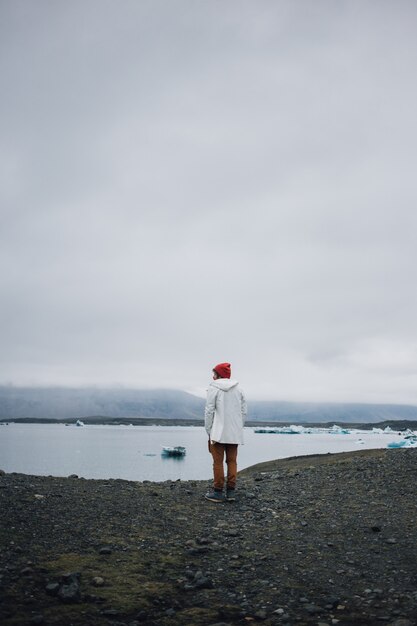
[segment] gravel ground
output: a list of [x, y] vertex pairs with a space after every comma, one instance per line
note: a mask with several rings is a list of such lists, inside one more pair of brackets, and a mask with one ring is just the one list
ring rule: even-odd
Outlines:
[[401, 450], [376, 450], [279, 460], [244, 470], [239, 476], [237, 502], [216, 504], [202, 498], [209, 485], [206, 481], [169, 481], [160, 483], [44, 477], [2, 473], [0, 477], [0, 621], [4, 626], [21, 624], [134, 626], [142, 624], [168, 626], [193, 625], [262, 624], [371, 625], [412, 626], [417, 624], [417, 590], [416, 505], [417, 449]]

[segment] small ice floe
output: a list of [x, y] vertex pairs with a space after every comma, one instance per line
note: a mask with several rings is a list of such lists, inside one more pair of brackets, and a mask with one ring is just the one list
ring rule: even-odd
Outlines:
[[290, 425], [292, 426], [277, 427], [275, 428], [255, 428], [254, 431], [255, 433], [272, 434], [299, 434], [307, 431], [301, 426]]
[[164, 456], [178, 457], [182, 457], [185, 456], [186, 452], [186, 448], [182, 446], [176, 446], [172, 447], [168, 446], [164, 446], [161, 454]]
[[415, 435], [409, 435], [404, 439], [397, 442], [393, 442], [389, 443], [387, 447], [390, 448], [412, 448], [417, 447], [417, 436]]
[[76, 426], [79, 427], [83, 427], [85, 425], [81, 420], [77, 420], [76, 422]]

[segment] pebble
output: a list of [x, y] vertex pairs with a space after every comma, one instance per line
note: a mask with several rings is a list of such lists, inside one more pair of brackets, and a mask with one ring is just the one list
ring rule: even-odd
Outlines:
[[322, 609], [313, 604], [305, 604], [303, 608], [307, 612], [311, 615], [313, 615], [322, 612]]
[[259, 620], [264, 621], [262, 620], [266, 620], [267, 616], [267, 614], [265, 610], [263, 609], [261, 609], [256, 612], [255, 611], [254, 617]]
[[108, 555], [112, 554], [112, 552], [111, 548], [107, 547], [104, 547], [100, 549], [99, 552], [100, 555]]
[[212, 541], [212, 540], [207, 537], [200, 537], [195, 541], [200, 545], [207, 545], [213, 542]]
[[104, 585], [104, 578], [100, 577], [101, 576], [97, 576], [92, 579], [92, 584], [97, 587], [100, 587]]
[[175, 616], [176, 612], [173, 608], [170, 608], [165, 611], [165, 615], [168, 617], [172, 617]]
[[46, 585], [45, 590], [48, 595], [53, 595], [51, 596], [57, 595], [60, 587], [59, 583], [50, 583]]

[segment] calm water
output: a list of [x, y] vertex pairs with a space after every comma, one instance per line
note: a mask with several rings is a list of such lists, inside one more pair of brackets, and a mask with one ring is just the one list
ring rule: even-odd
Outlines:
[[[121, 478], [131, 480], [144, 480], [161, 481], [169, 479], [207, 479], [211, 477], [212, 463], [207, 447], [207, 437], [203, 427], [141, 427], [89, 425], [82, 427], [47, 424], [11, 424], [0, 427], [0, 468], [7, 472], [15, 472], [38, 475], [66, 476], [73, 474], [87, 478]], [[401, 439], [397, 434], [377, 434], [365, 431], [356, 431], [347, 435], [322, 433], [289, 435], [281, 434], [257, 434], [250, 428], [245, 428], [245, 445], [239, 447], [238, 465], [241, 469], [263, 461], [299, 455], [356, 450], [363, 448], [385, 448], [389, 442]], [[165, 446], [184, 445], [187, 450], [186, 458], [178, 459], [161, 457], [161, 448]], [[364, 443], [358, 444], [360, 438]]]

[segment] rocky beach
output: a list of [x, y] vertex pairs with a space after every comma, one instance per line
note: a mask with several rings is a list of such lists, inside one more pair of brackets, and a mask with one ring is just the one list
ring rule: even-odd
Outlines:
[[294, 458], [265, 463], [244, 470], [239, 476], [237, 501], [214, 504], [203, 498], [210, 484], [206, 481], [168, 481], [161, 483], [45, 477], [0, 473], [0, 622], [6, 626], [30, 624], [58, 625], [157, 626], [250, 624], [281, 625], [289, 624], [414, 626], [417, 622], [417, 553], [416, 508], [417, 449], [400, 450], [363, 450], [356, 452]]

